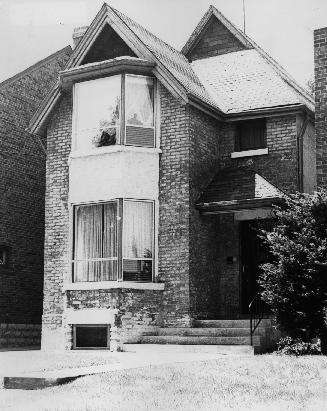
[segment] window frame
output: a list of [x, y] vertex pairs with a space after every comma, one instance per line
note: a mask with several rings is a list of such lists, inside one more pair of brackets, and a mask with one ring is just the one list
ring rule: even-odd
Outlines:
[[[262, 150], [266, 149], [267, 147], [267, 122], [265, 117], [261, 118], [259, 118], [239, 121], [236, 125], [236, 131], [234, 141], [234, 153], [240, 153], [249, 151]], [[242, 126], [247, 126], [245, 125], [251, 124], [250, 123], [259, 125], [260, 123], [260, 130], [262, 126], [263, 132], [263, 144], [258, 147], [254, 147], [254, 146], [246, 148], [242, 147], [242, 141], [241, 143], [242, 137]]]
[[72, 230], [71, 253], [71, 273], [70, 277], [72, 283], [96, 283], [100, 281], [75, 281], [75, 266], [74, 262], [76, 241], [76, 208], [80, 206], [88, 206], [112, 203], [117, 202], [117, 225], [116, 229], [117, 241], [117, 280], [102, 280], [99, 282], [108, 282], [112, 281], [117, 282], [124, 282], [123, 277], [123, 243], [124, 239], [123, 235], [124, 215], [124, 203], [127, 201], [142, 202], [151, 203], [152, 205], [152, 258], [136, 258], [136, 260], [143, 260], [152, 261], [152, 270], [151, 281], [146, 282], [126, 280], [127, 282], [144, 283], [153, 283], [155, 280], [156, 248], [156, 201], [151, 199], [121, 198], [117, 198], [108, 200], [87, 202], [72, 204]]
[[[110, 350], [110, 325], [108, 324], [73, 324], [72, 327], [73, 338], [73, 342], [72, 349], [75, 350]], [[100, 327], [107, 328], [107, 346], [105, 347], [96, 347], [92, 346], [88, 347], [77, 347], [76, 344], [76, 327], [93, 328]]]
[[[121, 80], [120, 95], [120, 121], [117, 127], [119, 131], [117, 134], [117, 141], [114, 146], [120, 145], [130, 147], [158, 148], [158, 130], [157, 123], [158, 97], [157, 95], [158, 91], [156, 77], [149, 75], [142, 75], [123, 71], [118, 73], [113, 73], [112, 75], [93, 79], [88, 79], [74, 83], [72, 103], [73, 107], [72, 120], [72, 149], [77, 152], [80, 150], [77, 145], [78, 104], [77, 89], [76, 85], [92, 81], [103, 80], [115, 76], [120, 76]], [[153, 129], [153, 146], [136, 145], [132, 144], [126, 144], [126, 129], [127, 125], [126, 118], [126, 77], [133, 77], [151, 79], [153, 83], [153, 126], [144, 127], [139, 125], [133, 125], [133, 127], [145, 128], [149, 128]]]

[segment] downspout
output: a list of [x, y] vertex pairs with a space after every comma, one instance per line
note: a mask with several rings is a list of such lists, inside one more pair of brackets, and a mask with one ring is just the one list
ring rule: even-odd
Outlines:
[[303, 192], [303, 137], [307, 128], [309, 121], [309, 117], [308, 113], [306, 113], [305, 118], [301, 127], [301, 128], [297, 134], [297, 182], [298, 190], [299, 192]]

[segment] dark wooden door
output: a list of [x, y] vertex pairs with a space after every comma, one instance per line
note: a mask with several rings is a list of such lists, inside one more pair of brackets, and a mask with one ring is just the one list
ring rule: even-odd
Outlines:
[[240, 222], [241, 257], [241, 308], [241, 314], [249, 314], [249, 304], [258, 292], [259, 290], [258, 282], [257, 282], [260, 270], [259, 266], [264, 263], [269, 261], [269, 254], [262, 240], [258, 237], [257, 232], [254, 227], [256, 225], [249, 221]]

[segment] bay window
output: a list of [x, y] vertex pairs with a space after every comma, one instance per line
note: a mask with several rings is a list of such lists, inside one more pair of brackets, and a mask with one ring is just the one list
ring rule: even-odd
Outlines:
[[126, 74], [122, 74], [103, 78], [76, 83], [74, 94], [74, 149], [85, 151], [99, 147], [120, 144], [149, 147], [155, 147], [154, 116], [154, 78]]
[[88, 281], [132, 281], [151, 282], [153, 275], [154, 210], [152, 201], [130, 200], [117, 199], [117, 200], [99, 204], [79, 205], [74, 206], [74, 233], [73, 256], [73, 282]]

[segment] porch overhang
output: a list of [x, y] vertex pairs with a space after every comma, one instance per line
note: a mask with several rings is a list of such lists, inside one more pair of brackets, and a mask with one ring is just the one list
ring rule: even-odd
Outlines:
[[196, 204], [196, 208], [203, 214], [213, 214], [236, 213], [241, 211], [250, 210], [272, 210], [273, 206], [282, 204], [285, 200], [281, 197], [271, 197], [267, 198], [255, 198], [236, 200], [211, 202], [205, 203], [200, 203]]

